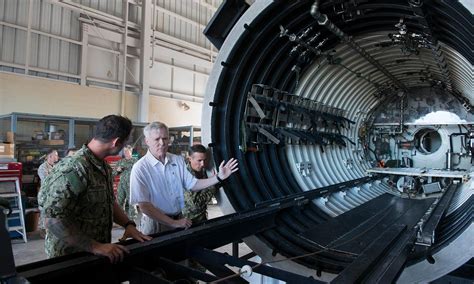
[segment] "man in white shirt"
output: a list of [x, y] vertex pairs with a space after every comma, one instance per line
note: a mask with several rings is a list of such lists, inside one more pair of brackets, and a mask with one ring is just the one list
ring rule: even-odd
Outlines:
[[158, 122], [152, 122], [144, 128], [145, 143], [148, 145], [148, 152], [133, 166], [130, 179], [131, 196], [130, 197], [130, 204], [134, 205], [137, 204], [142, 214], [142, 219], [140, 225], [140, 230], [146, 234], [150, 234], [164, 231], [176, 228], [189, 228], [192, 224], [191, 220], [182, 217], [181, 212], [184, 206], [184, 190], [190, 190], [197, 191], [205, 189], [222, 181], [238, 170], [238, 162], [232, 157], [226, 164], [223, 160], [219, 167], [219, 171], [216, 175], [206, 179], [197, 179], [187, 170], [184, 158], [167, 152], [169, 145], [169, 133], [168, 128], [165, 124]]

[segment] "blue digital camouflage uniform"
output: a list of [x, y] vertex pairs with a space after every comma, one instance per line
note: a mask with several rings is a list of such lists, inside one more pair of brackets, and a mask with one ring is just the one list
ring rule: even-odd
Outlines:
[[[201, 222], [207, 220], [207, 204], [211, 201], [217, 190], [215, 186], [212, 186], [197, 192], [193, 191], [184, 191], [184, 198], [185, 204], [182, 213], [184, 217], [190, 219], [194, 223]], [[195, 172], [187, 161], [187, 168], [196, 178], [201, 179], [205, 179], [208, 177], [205, 171], [199, 172]]]
[[[135, 207], [129, 205], [130, 197], [130, 176], [133, 165], [138, 159], [133, 157], [130, 159], [126, 159], [124, 158], [118, 161], [115, 166], [115, 170], [113, 172], [113, 176], [120, 174], [120, 179], [117, 191], [117, 200], [118, 204], [122, 207], [129, 217], [132, 220], [136, 219], [137, 215], [137, 211]], [[122, 169], [119, 173], [116, 169], [120, 167]]]
[[[42, 185], [38, 198], [41, 213], [47, 218], [55, 218], [67, 221], [75, 225], [77, 229], [87, 236], [101, 243], [110, 243], [113, 220], [113, 204], [114, 200], [112, 180], [112, 170], [108, 164], [94, 156], [85, 144], [74, 156], [63, 160], [55, 166]], [[80, 248], [67, 245], [63, 240], [59, 239], [47, 230], [45, 242], [45, 250], [48, 257], [55, 257], [80, 251]]]

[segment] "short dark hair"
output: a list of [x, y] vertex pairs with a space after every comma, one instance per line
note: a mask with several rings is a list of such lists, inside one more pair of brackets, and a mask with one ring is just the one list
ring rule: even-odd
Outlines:
[[200, 144], [196, 144], [189, 148], [188, 153], [190, 156], [195, 153], [197, 152], [198, 153], [202, 153], [206, 154], [207, 153], [207, 149], [202, 145]]
[[46, 156], [47, 156], [54, 153], [55, 152], [57, 152], [57, 150], [53, 148], [52, 148], [48, 149], [48, 151], [46, 152]]
[[57, 150], [53, 148], [51, 148], [47, 150], [45, 154], [40, 157], [39, 159], [42, 160], [44, 159], [45, 160], [47, 159], [49, 155], [54, 154], [52, 153], [57, 152]]
[[129, 136], [132, 129], [132, 122], [127, 118], [122, 116], [114, 115], [108, 115], [99, 120], [99, 121], [96, 125], [94, 138], [102, 142], [109, 142], [118, 137], [120, 142], [124, 142]]

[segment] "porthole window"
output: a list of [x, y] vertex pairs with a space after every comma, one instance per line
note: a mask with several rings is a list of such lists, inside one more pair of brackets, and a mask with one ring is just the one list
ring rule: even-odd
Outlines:
[[437, 130], [430, 128], [421, 128], [415, 135], [415, 142], [416, 148], [420, 153], [425, 154], [431, 154], [435, 152], [441, 147], [442, 141], [441, 137]]

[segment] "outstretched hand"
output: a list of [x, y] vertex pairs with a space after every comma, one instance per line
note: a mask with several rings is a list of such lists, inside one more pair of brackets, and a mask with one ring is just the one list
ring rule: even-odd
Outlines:
[[238, 162], [236, 159], [232, 158], [226, 163], [224, 162], [226, 161], [222, 161], [219, 167], [218, 177], [223, 180], [227, 178], [233, 173], [237, 171], [238, 171]]

